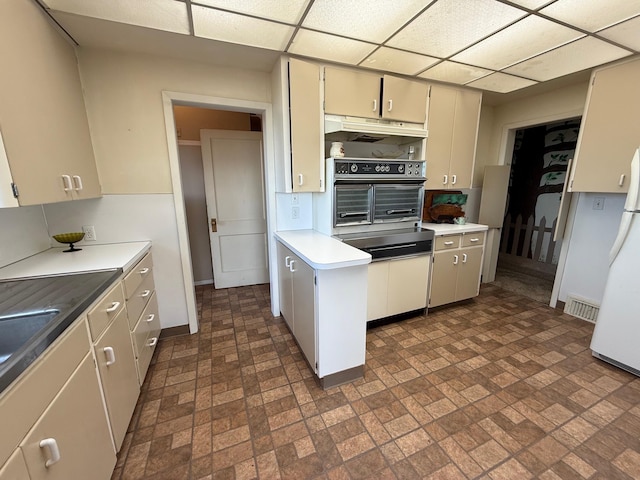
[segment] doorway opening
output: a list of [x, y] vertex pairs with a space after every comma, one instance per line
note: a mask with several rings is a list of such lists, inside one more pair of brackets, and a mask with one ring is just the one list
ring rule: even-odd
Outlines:
[[569, 163], [575, 152], [580, 124], [580, 117], [516, 130], [511, 162], [511, 167], [506, 209], [499, 249], [495, 283], [505, 289], [517, 292], [546, 304], [550, 302], [561, 246], [554, 241], [554, 232], [560, 208]]
[[[228, 244], [242, 244], [247, 235], [221, 237], [217, 228], [232, 219], [226, 217], [242, 215], [246, 213], [241, 207], [243, 200], [237, 198], [236, 192], [259, 189], [260, 194], [257, 200], [262, 206], [257, 209], [261, 222], [266, 223], [262, 148], [262, 119], [259, 114], [174, 104], [173, 111], [176, 128], [181, 178], [194, 286], [213, 285], [217, 288], [229, 286], [224, 280], [231, 270], [237, 279], [235, 286], [253, 283], [243, 283], [244, 276], [240, 267], [247, 262], [248, 254], [232, 248], [220, 248], [222, 238], [229, 238]], [[255, 157], [248, 162], [236, 155], [244, 155], [244, 150], [232, 147], [242, 142], [245, 137], [250, 137], [261, 146], [252, 148]], [[211, 132], [217, 133], [216, 145], [212, 139]], [[216, 185], [215, 176], [219, 177]], [[264, 247], [266, 259], [266, 242]]]

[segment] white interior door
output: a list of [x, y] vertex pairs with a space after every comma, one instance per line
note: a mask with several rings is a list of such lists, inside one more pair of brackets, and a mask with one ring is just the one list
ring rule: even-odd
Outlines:
[[266, 216], [264, 186], [262, 136], [260, 132], [213, 130], [201, 130], [201, 143], [212, 258], [215, 288], [226, 288], [238, 286], [265, 283], [269, 282], [266, 230]]

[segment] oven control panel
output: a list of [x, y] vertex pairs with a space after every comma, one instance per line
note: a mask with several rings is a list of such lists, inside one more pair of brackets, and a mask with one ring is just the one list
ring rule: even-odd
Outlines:
[[403, 161], [367, 160], [349, 159], [346, 158], [342, 159], [335, 159], [335, 178], [410, 178], [419, 179], [425, 177], [426, 162], [422, 161]]

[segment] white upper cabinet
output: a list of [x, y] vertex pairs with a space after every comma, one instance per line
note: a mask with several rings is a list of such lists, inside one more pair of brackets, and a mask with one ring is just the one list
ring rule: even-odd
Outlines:
[[406, 79], [387, 75], [381, 76], [370, 72], [330, 67], [325, 67], [325, 101], [324, 110], [326, 114], [346, 115], [351, 116], [376, 119], [380, 118], [392, 120], [423, 124], [426, 119], [426, 107], [428, 86], [425, 82]]
[[[29, 205], [56, 202], [75, 199], [99, 197], [101, 193], [74, 48], [56, 29], [36, 2], [28, 1], [0, 2], [0, 54], [3, 64], [0, 80], [0, 127], [11, 177], [17, 188], [19, 205]], [[10, 186], [4, 185], [6, 163], [0, 170], [1, 190], [3, 194]]]
[[640, 110], [640, 60], [636, 59], [596, 70], [592, 74], [585, 110], [582, 120], [569, 187], [569, 191], [582, 192], [595, 192], [626, 193], [629, 187], [630, 175], [630, 165], [633, 154], [640, 144], [640, 121], [638, 117]]

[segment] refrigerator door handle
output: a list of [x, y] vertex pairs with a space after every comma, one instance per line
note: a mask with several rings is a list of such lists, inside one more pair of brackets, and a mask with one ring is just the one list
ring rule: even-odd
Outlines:
[[609, 265], [613, 264], [625, 241], [628, 233], [630, 229], [634, 214], [629, 212], [623, 212], [617, 236], [611, 249], [609, 255]]

